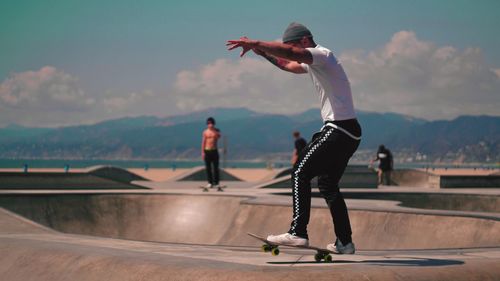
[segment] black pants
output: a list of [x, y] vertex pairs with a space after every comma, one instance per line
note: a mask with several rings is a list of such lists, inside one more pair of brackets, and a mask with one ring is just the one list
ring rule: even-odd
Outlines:
[[208, 183], [209, 183], [213, 185], [218, 185], [219, 183], [219, 155], [217, 150], [205, 150], [205, 158], [204, 158]]
[[[311, 202], [311, 179], [318, 176], [318, 184], [320, 192], [326, 201], [331, 213], [333, 221], [335, 233], [338, 239], [344, 244], [351, 242], [351, 238], [352, 232], [346, 205], [338, 185], [340, 179], [344, 172], [349, 160], [359, 145], [360, 140], [356, 140], [345, 133], [332, 127], [325, 126], [322, 130], [314, 135], [311, 142], [301, 152], [292, 172], [293, 202], [293, 217], [289, 233], [308, 239], [307, 226], [309, 222]], [[355, 136], [361, 136], [361, 129], [355, 118], [351, 120], [334, 122], [337, 125], [348, 131]]]
[[382, 169], [379, 168], [379, 184], [382, 185], [382, 184], [387, 185], [391, 185], [391, 171], [390, 169], [386, 170]]

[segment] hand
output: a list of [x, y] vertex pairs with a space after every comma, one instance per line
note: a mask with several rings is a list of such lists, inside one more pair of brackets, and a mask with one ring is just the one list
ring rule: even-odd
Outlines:
[[226, 45], [228, 48], [228, 50], [232, 50], [241, 46], [242, 50], [240, 53], [240, 57], [242, 57], [250, 50], [252, 50], [254, 45], [255, 45], [256, 41], [248, 39], [245, 35], [245, 37], [242, 37], [238, 40], [228, 40], [226, 44]]

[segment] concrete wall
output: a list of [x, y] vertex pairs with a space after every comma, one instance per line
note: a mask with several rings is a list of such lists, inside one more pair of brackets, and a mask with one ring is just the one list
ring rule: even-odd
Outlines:
[[[42, 224], [63, 232], [139, 240], [243, 246], [255, 246], [261, 243], [247, 236], [247, 231], [259, 234], [280, 233], [288, 230], [292, 212], [290, 206], [260, 205], [247, 204], [242, 197], [169, 195], [4, 195], [0, 199], [0, 206]], [[354, 241], [359, 249], [418, 249], [441, 248], [481, 247], [500, 246], [500, 221], [489, 219], [435, 215], [350, 210]], [[331, 216], [327, 208], [312, 208], [309, 230], [311, 243], [322, 246], [332, 242], [334, 238]]]
[[130, 183], [136, 180], [148, 180], [124, 169], [108, 166], [97, 166], [89, 168], [83, 172], [26, 172], [0, 172], [0, 189], [130, 189], [143, 188]]
[[66, 173], [42, 172], [38, 173], [34, 172], [25, 173], [19, 172], [0, 172], [0, 189], [130, 189], [145, 188], [127, 183], [119, 182], [94, 175], [86, 173]]
[[428, 173], [423, 171], [411, 169], [398, 169], [391, 172], [391, 179], [396, 185], [403, 186], [419, 187], [430, 188], [439, 188], [439, 176]]
[[440, 188], [473, 188], [475, 187], [480, 188], [500, 188], [500, 176], [494, 175], [490, 175], [486, 176], [440, 176]]
[[393, 171], [391, 175], [392, 180], [396, 185], [405, 186], [429, 188], [500, 188], [500, 176], [496, 175], [466, 175], [462, 176], [458, 175], [438, 175], [419, 170], [407, 169], [399, 169]]
[[[339, 185], [342, 188], [377, 188], [377, 174], [373, 170], [368, 168], [365, 166], [353, 166], [349, 165], [346, 169], [343, 175], [340, 180]], [[262, 184], [258, 187], [265, 188], [291, 188], [291, 178], [290, 174], [292, 171], [292, 169], [289, 169], [281, 171], [276, 175], [281, 177], [279, 177]], [[315, 177], [311, 182], [312, 188], [317, 188], [317, 179]]]

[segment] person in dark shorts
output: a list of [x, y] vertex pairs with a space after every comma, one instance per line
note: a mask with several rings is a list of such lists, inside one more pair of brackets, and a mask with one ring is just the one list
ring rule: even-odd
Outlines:
[[370, 165], [371, 167], [374, 161], [379, 161], [379, 164], [377, 172], [378, 174], [378, 184], [380, 185], [384, 184], [385, 185], [391, 185], [391, 172], [393, 169], [393, 159], [391, 151], [384, 146], [385, 145], [380, 145], [379, 147], [375, 158], [371, 160]]
[[214, 188], [216, 187], [218, 191], [223, 191], [219, 183], [219, 157], [217, 145], [217, 142], [221, 135], [220, 130], [215, 127], [215, 120], [213, 117], [209, 117], [206, 122], [207, 122], [207, 129], [204, 130], [202, 137], [201, 151], [202, 157], [205, 163], [208, 184], [205, 186], [204, 191], [208, 191], [208, 188]]
[[303, 138], [301, 136], [299, 131], [294, 131], [293, 134], [294, 140], [295, 138], [294, 145], [294, 149], [292, 157], [291, 164], [293, 165], [297, 162], [300, 152], [306, 147], [307, 143], [307, 141]]
[[326, 246], [330, 250], [339, 254], [353, 254], [356, 250], [351, 238], [352, 232], [346, 205], [338, 184], [350, 158], [357, 149], [361, 139], [361, 128], [356, 118], [349, 80], [342, 66], [331, 50], [316, 44], [309, 29], [301, 24], [293, 22], [288, 26], [283, 35], [282, 42], [253, 40], [246, 37], [227, 41], [228, 50], [242, 47], [240, 56], [244, 56], [247, 52], [251, 50], [282, 70], [297, 74], [303, 74], [308, 73], [319, 96], [323, 126], [319, 132], [315, 134], [312, 139], [303, 150], [293, 168], [292, 177], [293, 210], [291, 226], [288, 232], [278, 235], [269, 235], [266, 240], [283, 245], [300, 245], [304, 246], [309, 244], [307, 229], [310, 217], [311, 201], [311, 181], [314, 177], [318, 177], [318, 186], [329, 207], [332, 216], [336, 238], [332, 237], [335, 242]]

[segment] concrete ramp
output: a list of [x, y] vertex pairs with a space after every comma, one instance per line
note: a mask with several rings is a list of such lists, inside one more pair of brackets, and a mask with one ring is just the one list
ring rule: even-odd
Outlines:
[[50, 229], [49, 229], [23, 217], [9, 211], [0, 207], [0, 234], [9, 234], [28, 233], [26, 232], [38, 234], [47, 233], [52, 233], [56, 232]]
[[[372, 170], [364, 166], [359, 166], [349, 165], [346, 169], [343, 175], [340, 180], [339, 185], [342, 188], [377, 188], [378, 184], [377, 174]], [[266, 182], [261, 183], [257, 188], [291, 188], [291, 176], [292, 168], [282, 170], [277, 173], [275, 178], [270, 180]], [[311, 181], [311, 185], [313, 188], [317, 188], [317, 178], [315, 178]]]
[[[118, 238], [149, 241], [236, 246], [256, 246], [261, 243], [247, 236], [247, 231], [259, 234], [280, 233], [288, 229], [292, 211], [290, 206], [253, 204], [245, 197], [223, 196], [168, 195], [148, 194], [122, 195], [102, 194], [61, 194], [57, 195], [5, 195], [0, 198], [0, 206], [45, 226], [64, 232]], [[384, 250], [393, 249], [435, 249], [450, 248], [491, 247], [500, 245], [500, 221], [494, 219], [411, 213], [355, 210], [350, 210], [351, 219], [355, 241], [359, 250], [368, 249]], [[325, 208], [312, 208], [309, 230], [311, 244], [324, 245], [334, 240], [330, 212]]]
[[410, 169], [399, 169], [393, 171], [391, 175], [392, 179], [397, 185], [406, 186], [411, 186], [437, 189], [442, 188], [500, 188], [500, 175], [490, 174], [492, 175], [445, 175], [447, 174], [442, 175], [422, 170]]
[[111, 180], [122, 183], [130, 183], [133, 181], [148, 181], [146, 178], [142, 177], [122, 168], [111, 166], [94, 166], [87, 169], [86, 173], [99, 177]]
[[[353, 239], [360, 250], [414, 249], [465, 248], [469, 247], [496, 246], [500, 245], [500, 239], [495, 233], [500, 230], [500, 222], [486, 219], [469, 218], [433, 215], [351, 210], [350, 215], [353, 232]], [[290, 207], [282, 206], [264, 206], [242, 205], [234, 225], [228, 231], [224, 237], [219, 243], [233, 245], [255, 245], [254, 239], [246, 236], [246, 232], [265, 234], [273, 233], [278, 234], [288, 229], [292, 211]], [[333, 226], [329, 210], [325, 208], [312, 208], [310, 224], [308, 228], [311, 243], [318, 245], [325, 245], [333, 242]]]
[[291, 175], [291, 174], [293, 170], [293, 168], [285, 168], [279, 171], [277, 171], [276, 176], [275, 174], [274, 179], [277, 179], [282, 177]]
[[100, 166], [90, 168], [81, 172], [0, 172], [0, 189], [144, 189], [144, 187], [138, 186], [131, 183], [134, 180], [147, 180], [142, 177], [138, 176], [123, 169], [109, 166]]

